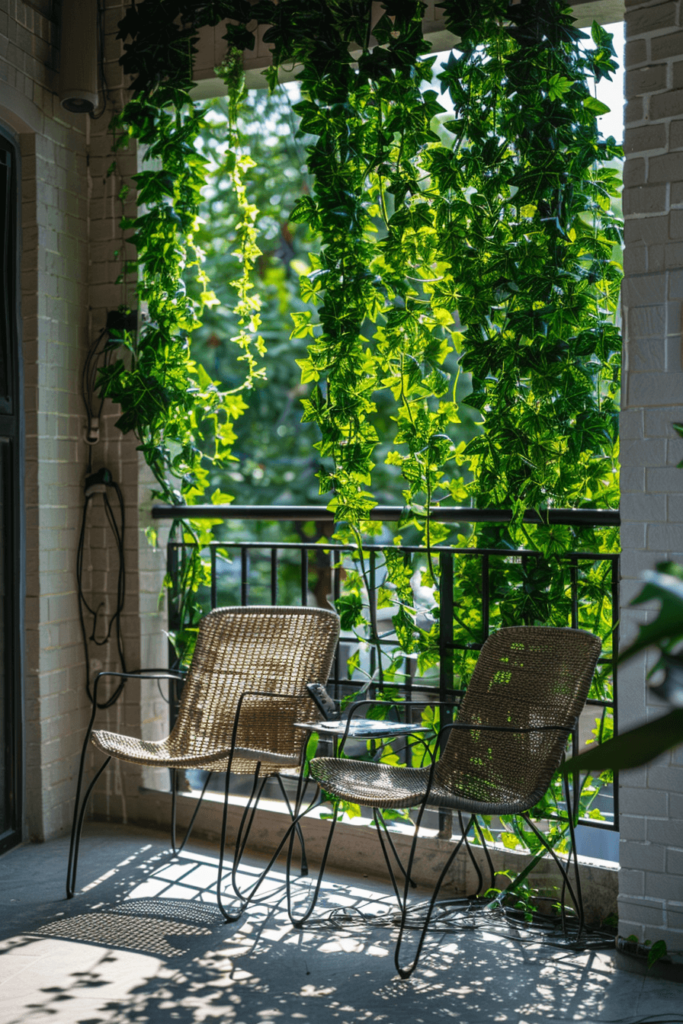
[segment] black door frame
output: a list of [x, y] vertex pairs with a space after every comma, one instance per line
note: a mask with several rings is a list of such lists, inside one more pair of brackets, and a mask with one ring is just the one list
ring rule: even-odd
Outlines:
[[24, 412], [20, 305], [21, 225], [21, 163], [18, 139], [12, 130], [0, 123], [0, 148], [10, 155], [8, 226], [5, 239], [0, 238], [0, 246], [6, 245], [8, 278], [0, 283], [0, 303], [7, 296], [9, 348], [8, 355], [8, 390], [11, 403], [4, 402], [0, 417], [0, 455], [5, 461], [3, 468], [11, 500], [6, 501], [5, 546], [6, 601], [5, 634], [5, 677], [7, 708], [7, 745], [0, 755], [6, 757], [8, 815], [9, 827], [0, 833], [0, 854], [21, 842], [23, 837], [25, 772], [24, 767], [25, 710], [24, 689], [24, 626], [26, 587], [25, 574], [24, 455]]

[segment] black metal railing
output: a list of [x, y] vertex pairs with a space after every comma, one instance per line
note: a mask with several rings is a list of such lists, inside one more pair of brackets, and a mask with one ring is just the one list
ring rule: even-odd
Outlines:
[[[400, 556], [414, 573], [430, 559], [438, 568], [441, 605], [437, 665], [418, 676], [415, 656], [405, 654], [401, 679], [390, 684], [406, 699], [430, 696], [456, 707], [465, 691], [459, 684], [461, 662], [479, 650], [491, 630], [507, 623], [518, 610], [520, 625], [544, 620], [553, 586], [563, 624], [603, 633], [603, 653], [587, 705], [603, 724], [610, 715], [617, 730], [618, 690], [617, 668], [619, 599], [619, 556], [615, 553], [572, 551], [550, 556], [528, 549], [403, 546], [365, 544], [368, 612], [375, 636], [380, 636], [383, 649], [401, 651], [401, 644], [387, 619], [385, 632], [380, 632], [381, 613], [376, 596], [382, 582], [387, 551]], [[334, 604], [342, 594], [343, 576], [353, 565], [354, 547], [324, 539], [318, 542], [240, 539], [213, 540], [204, 550], [210, 567], [209, 582], [200, 594], [207, 610], [226, 605], [271, 604], [307, 604], [312, 600]], [[324, 508], [312, 506], [206, 506], [153, 508], [154, 519], [203, 518], [253, 522], [330, 523], [334, 517]], [[619, 512], [614, 510], [554, 509], [544, 513], [527, 512], [525, 522], [590, 528], [619, 526]], [[342, 633], [329, 685], [337, 700], [359, 690], [358, 680], [349, 678], [347, 664], [350, 648], [358, 645], [358, 637]], [[454, 594], [457, 567], [467, 567], [478, 578], [479, 608], [463, 623]], [[455, 523], [506, 523], [512, 516], [505, 510], [450, 508], [434, 510], [433, 520]], [[187, 541], [168, 542], [169, 606], [169, 629], [177, 630], [178, 594], [174, 591]], [[598, 829], [618, 830], [618, 786], [603, 788], [598, 803], [604, 818], [583, 818], [581, 823]], [[403, 509], [380, 505], [370, 515], [374, 520], [398, 521]], [[368, 636], [365, 670], [371, 677], [377, 667], [375, 647]], [[573, 735], [573, 750], [578, 753], [582, 737]], [[378, 680], [367, 687], [369, 697], [378, 691]], [[598, 608], [599, 622], [586, 620], [587, 608], [594, 617]], [[561, 579], [560, 587], [548, 581]]]

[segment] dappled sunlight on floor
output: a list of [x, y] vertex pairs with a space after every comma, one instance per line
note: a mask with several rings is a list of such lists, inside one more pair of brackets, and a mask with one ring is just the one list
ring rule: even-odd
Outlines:
[[[609, 953], [570, 953], [533, 941], [516, 942], [487, 929], [437, 932], [430, 937], [418, 971], [407, 983], [397, 979], [393, 963], [393, 896], [383, 884], [333, 875], [325, 882], [314, 922], [293, 930], [286, 913], [282, 870], [273, 871], [258, 898], [237, 924], [225, 924], [216, 907], [216, 858], [211, 844], [197, 844], [173, 861], [164, 839], [131, 827], [89, 826], [82, 846], [79, 895], [69, 902], [62, 899], [68, 846], [65, 840], [15, 850], [0, 861], [2, 876], [0, 939], [0, 1024], [133, 1024], [197, 1024], [219, 1020], [228, 1024], [278, 1024], [303, 1020], [315, 1024], [422, 1024], [437, 1020], [508, 1022], [650, 1020], [653, 1014], [680, 1015], [683, 987], [615, 971]], [[237, 876], [241, 888], [257, 878], [261, 865], [253, 859]], [[297, 883], [298, 900], [305, 900], [312, 881], [301, 879]]]

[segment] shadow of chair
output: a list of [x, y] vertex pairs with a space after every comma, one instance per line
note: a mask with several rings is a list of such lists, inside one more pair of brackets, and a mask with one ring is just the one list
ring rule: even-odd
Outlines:
[[[289, 859], [287, 875], [288, 911], [293, 924], [302, 928], [315, 908], [341, 800], [372, 808], [381, 845], [400, 909], [400, 926], [395, 952], [396, 967], [403, 979], [411, 975], [418, 962], [439, 892], [450, 866], [476, 822], [476, 815], [520, 814], [558, 865], [579, 917], [579, 929], [583, 929], [583, 911], [574, 832], [574, 814], [567, 785], [565, 789], [575, 886], [551, 844], [527, 814], [543, 798], [563, 758], [568, 737], [577, 726], [578, 717], [585, 704], [601, 648], [601, 641], [591, 633], [577, 629], [523, 626], [502, 628], [485, 641], [456, 719], [441, 729], [437, 745], [440, 755], [428, 768], [397, 767], [382, 763], [330, 757], [314, 758], [310, 763], [310, 775], [333, 801], [334, 809], [320, 871], [306, 912], [296, 919], [292, 910], [290, 868], [295, 825], [289, 827]], [[470, 817], [439, 875], [423, 920], [415, 958], [406, 968], [400, 966], [400, 952], [409, 915], [408, 896], [420, 824], [426, 809], [453, 809]], [[379, 810], [419, 808], [401, 896], [382, 833]]]
[[[202, 618], [193, 657], [184, 679], [177, 719], [168, 737], [156, 742], [102, 730], [92, 731], [98, 706], [98, 686], [104, 676], [145, 679], [179, 675], [173, 672], [129, 673], [102, 672], [94, 679], [92, 712], [81, 755], [67, 872], [67, 898], [74, 896], [81, 831], [90, 794], [112, 757], [131, 763], [172, 769], [202, 768], [209, 773], [180, 848], [175, 847], [176, 789], [173, 785], [172, 842], [174, 854], [182, 850], [190, 834], [212, 773], [226, 772], [217, 889], [218, 905], [226, 921], [236, 920], [258, 885], [247, 896], [237, 889], [236, 872], [266, 780], [290, 772], [296, 772], [301, 790], [307, 733], [293, 723], [314, 721], [318, 711], [306, 684], [327, 682], [339, 633], [339, 619], [335, 613], [320, 608], [253, 606], [217, 609]], [[253, 785], [236, 839], [232, 883], [240, 903], [238, 913], [229, 912], [224, 905], [221, 890], [226, 843], [227, 814], [230, 780], [233, 774], [253, 775]], [[80, 801], [86, 753], [91, 742], [106, 757]]]

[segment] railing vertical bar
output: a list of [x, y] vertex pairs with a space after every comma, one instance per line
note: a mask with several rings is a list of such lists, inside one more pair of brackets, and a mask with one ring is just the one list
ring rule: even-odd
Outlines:
[[[404, 659], [404, 670], [406, 674], [406, 700], [412, 700], [412, 686], [414, 679], [414, 659], [411, 655]], [[410, 553], [404, 551], [403, 558], [405, 567], [410, 565]], [[440, 667], [442, 663], [441, 652], [440, 653]], [[440, 671], [441, 674], [441, 666]]]
[[168, 593], [168, 615], [169, 629], [174, 630], [178, 628], [178, 610], [177, 606], [178, 584], [178, 545], [170, 540], [167, 546], [167, 570], [171, 584]]
[[[167, 545], [167, 570], [171, 584], [168, 593], [168, 614], [169, 634], [179, 628], [180, 620], [178, 608], [179, 546], [174, 541], [169, 541]], [[176, 722], [179, 704], [179, 684], [174, 680], [169, 680], [169, 705], [170, 725], [172, 729]], [[167, 644], [168, 656], [168, 663], [170, 667], [175, 667], [177, 663], [177, 656], [169, 635]]]
[[[370, 614], [371, 632], [370, 665], [370, 675], [373, 679], [377, 666], [377, 659], [376, 646], [378, 633], [377, 620], [376, 579], [376, 565], [375, 552], [373, 549], [370, 554], [369, 589], [368, 598]], [[371, 684], [369, 696], [373, 699], [376, 697], [376, 687]]]
[[[412, 700], [413, 668], [413, 659], [410, 655], [403, 658], [403, 664], [405, 675], [404, 686], [405, 684], [405, 698], [408, 702]], [[404, 750], [405, 754], [405, 762], [409, 767], [411, 766], [410, 753], [409, 737], [406, 737]], [[406, 720], [415, 721], [412, 712], [407, 711], [408, 718]]]
[[490, 563], [488, 553], [482, 556], [482, 644], [488, 638], [490, 626]]
[[246, 545], [242, 545], [240, 549], [241, 579], [241, 606], [248, 606], [249, 602], [249, 550]]
[[572, 556], [570, 560], [571, 601], [571, 620], [572, 628], [579, 629], [578, 602], [578, 559]]
[[301, 606], [306, 607], [308, 603], [308, 572], [309, 568], [308, 559], [308, 552], [306, 548], [302, 547], [301, 550]]
[[[572, 628], [578, 628], [578, 560], [570, 557], [571, 608], [571, 614]], [[568, 794], [571, 799], [571, 803], [567, 808], [567, 814], [573, 816], [575, 823], [578, 819], [580, 796], [580, 775], [577, 771], [571, 775], [571, 790], [568, 790]], [[576, 757], [579, 752], [579, 739], [578, 730], [574, 729], [571, 734], [571, 746], [572, 756]]]
[[[528, 558], [524, 553], [521, 557], [522, 573], [524, 577], [526, 574], [528, 563]], [[527, 612], [524, 617], [523, 625], [533, 625], [529, 620], [529, 616]]]
[[213, 544], [210, 548], [210, 595], [211, 609], [214, 610], [217, 606], [217, 553], [216, 548]]
[[[571, 603], [571, 622], [572, 628], [578, 628], [578, 559], [570, 556], [570, 581]], [[573, 816], [576, 822], [578, 818], [580, 797], [580, 776], [578, 772], [573, 772], [571, 778], [571, 788], [568, 792], [571, 802], [567, 807], [567, 814]], [[579, 739], [578, 732], [575, 728], [571, 734], [571, 748], [572, 756], [576, 757], [579, 752]]]
[[270, 587], [271, 605], [277, 605], [278, 597], [278, 549], [274, 546], [271, 550], [270, 581]]
[[440, 613], [439, 648], [440, 661], [439, 668], [439, 698], [442, 702], [449, 699], [449, 694], [453, 688], [453, 655], [450, 645], [453, 641], [453, 590], [454, 574], [453, 553], [442, 549], [439, 553], [440, 585], [441, 608]]
[[[341, 552], [330, 551], [330, 559], [331, 571], [333, 582], [332, 586], [335, 605], [341, 594], [341, 577], [343, 557]], [[338, 641], [334, 659], [334, 685], [335, 683], [334, 695], [335, 699], [341, 699], [340, 687], [341, 643]]]
[[[453, 552], [441, 550], [439, 554], [439, 564], [440, 578], [439, 585], [441, 605], [440, 614], [439, 645], [440, 649], [439, 678], [439, 701], [448, 701], [452, 695], [453, 685], [453, 651], [451, 646], [453, 641], [453, 609], [454, 559]], [[439, 811], [439, 837], [451, 839], [453, 826], [453, 816], [451, 811]], [[451, 708], [441, 706], [441, 720], [444, 725], [453, 719]]]

